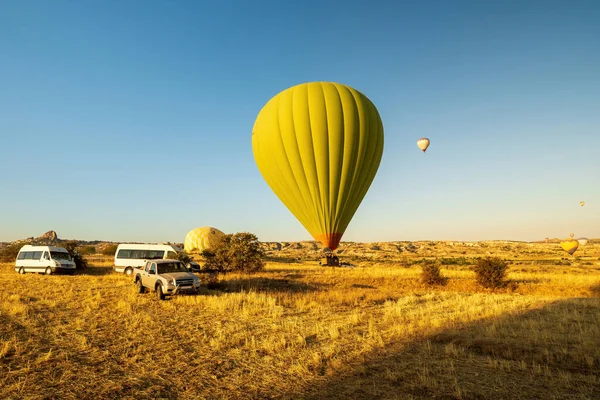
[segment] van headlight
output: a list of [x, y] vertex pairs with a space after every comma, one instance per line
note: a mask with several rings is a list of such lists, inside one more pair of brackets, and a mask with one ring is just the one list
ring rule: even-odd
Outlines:
[[172, 278], [170, 279], [167, 280], [168, 285], [175, 285], [175, 279]]

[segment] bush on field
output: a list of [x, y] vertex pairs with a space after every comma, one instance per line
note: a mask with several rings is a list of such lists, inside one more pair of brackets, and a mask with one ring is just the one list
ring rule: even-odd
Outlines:
[[89, 267], [87, 260], [76, 250], [77, 245], [77, 241], [72, 240], [63, 243], [62, 247], [64, 247], [69, 253], [76, 265], [76, 270], [83, 270]]
[[13, 262], [15, 261], [20, 250], [25, 244], [30, 244], [28, 243], [15, 243], [7, 246], [3, 249], [0, 252], [0, 261], [3, 262]]
[[487, 257], [479, 260], [477, 262], [473, 269], [476, 275], [477, 282], [482, 286], [486, 288], [498, 288], [506, 286], [507, 283], [505, 279], [508, 269], [508, 263], [505, 261], [497, 257]]
[[429, 285], [441, 285], [445, 284], [446, 280], [441, 274], [440, 268], [437, 262], [428, 260], [423, 263], [421, 267], [421, 280], [424, 284]]
[[192, 261], [190, 256], [186, 253], [183, 251], [178, 251], [176, 254], [176, 259], [182, 262], [187, 265], [190, 261]]
[[79, 254], [84, 255], [84, 256], [87, 255], [95, 254], [96, 253], [96, 249], [95, 246], [88, 245], [88, 246], [79, 247], [77, 250]]
[[103, 255], [108, 256], [114, 256], [116, 252], [118, 245], [116, 244], [112, 244], [107, 246], [101, 251], [102, 256]]
[[253, 233], [241, 232], [243, 233], [230, 234], [226, 235], [218, 246], [210, 251], [207, 250], [203, 251], [202, 256], [205, 262], [204, 269], [222, 272], [244, 272], [248, 273], [257, 272], [263, 270], [265, 263], [263, 259], [265, 255], [259, 244], [257, 237]]

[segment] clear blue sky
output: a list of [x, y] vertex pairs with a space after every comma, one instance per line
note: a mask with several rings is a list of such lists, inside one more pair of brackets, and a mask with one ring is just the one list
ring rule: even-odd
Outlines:
[[[273, 95], [300, 82], [325, 80], [347, 84], [365, 93], [378, 106], [385, 128], [385, 150], [378, 174], [344, 235], [343, 241], [539, 239], [569, 235], [600, 237], [600, 1], [400, 1], [296, 1], [292, 0], [218, 1], [85, 1], [5, 0], [0, 3], [0, 241], [14, 240], [56, 230], [60, 237], [120, 241], [182, 241], [191, 228], [210, 225], [229, 233], [249, 230], [265, 241], [311, 240], [308, 233], [267, 186], [254, 163], [251, 145], [252, 126], [259, 110]], [[425, 135], [433, 141], [426, 155], [418, 150], [416, 140]]]

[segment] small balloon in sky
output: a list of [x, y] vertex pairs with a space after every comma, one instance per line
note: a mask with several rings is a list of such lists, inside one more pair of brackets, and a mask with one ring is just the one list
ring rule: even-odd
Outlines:
[[585, 204], [585, 202], [584, 201], [580, 201], [580, 206], [582, 206], [582, 208]]
[[428, 138], [422, 137], [424, 138], [420, 138], [417, 142], [417, 146], [425, 153], [430, 144], [430, 140]]

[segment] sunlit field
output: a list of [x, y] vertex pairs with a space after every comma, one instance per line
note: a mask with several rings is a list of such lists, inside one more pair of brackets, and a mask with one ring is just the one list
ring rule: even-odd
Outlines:
[[[92, 256], [87, 272], [70, 276], [18, 275], [9, 263], [0, 264], [0, 398], [4, 399], [225, 398], [255, 399], [270, 398], [318, 399], [600, 399], [600, 243], [589, 244], [572, 258], [551, 243], [532, 246], [512, 244], [465, 247], [430, 244], [413, 253], [376, 245], [352, 252], [352, 245], [341, 246], [353, 267], [319, 267], [316, 261], [284, 251], [270, 251], [266, 270], [260, 274], [219, 276], [219, 285], [196, 296], [177, 296], [160, 302], [152, 293], [137, 294], [131, 280], [112, 271], [110, 257]], [[492, 254], [511, 260], [508, 287], [495, 290], [479, 288], [470, 267], [475, 258]], [[444, 259], [442, 274], [448, 279], [446, 285], [429, 287], [420, 282], [420, 259]]]

